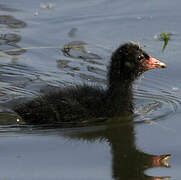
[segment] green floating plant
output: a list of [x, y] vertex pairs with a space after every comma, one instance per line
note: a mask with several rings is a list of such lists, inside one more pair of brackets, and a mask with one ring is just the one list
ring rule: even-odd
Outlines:
[[164, 46], [163, 44], [162, 53], [164, 51], [168, 44], [168, 42], [170, 39], [171, 33], [161, 32], [160, 39], [164, 41]]

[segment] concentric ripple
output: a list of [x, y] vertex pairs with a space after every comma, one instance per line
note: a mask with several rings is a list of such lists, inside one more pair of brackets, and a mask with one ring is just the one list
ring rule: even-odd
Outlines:
[[181, 101], [179, 98], [179, 97], [173, 95], [173, 93], [164, 91], [151, 91], [140, 89], [136, 89], [134, 90], [135, 100], [135, 121], [155, 120], [161, 120], [167, 118], [174, 113], [178, 112], [181, 108]]

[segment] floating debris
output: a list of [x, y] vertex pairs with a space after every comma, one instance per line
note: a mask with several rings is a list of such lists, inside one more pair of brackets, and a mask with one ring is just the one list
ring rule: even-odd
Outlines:
[[164, 46], [163, 44], [162, 53], [164, 51], [168, 44], [168, 42], [171, 38], [171, 34], [172, 36], [173, 34], [169, 32], [169, 33], [164, 32], [160, 32], [162, 33], [158, 35], [159, 34], [154, 35], [154, 39], [157, 40], [164, 41]]
[[85, 46], [86, 44], [87, 46], [87, 43], [83, 41], [75, 41], [71, 42], [63, 46], [63, 49], [61, 49], [65, 56], [76, 58], [87, 59], [102, 59], [99, 55], [89, 52], [91, 51], [86, 51]]
[[179, 90], [179, 88], [177, 87], [173, 87], [172, 90], [172, 92], [178, 92]]
[[41, 3], [40, 6], [40, 8], [45, 9], [53, 9], [57, 6], [56, 5], [55, 3]]
[[171, 33], [162, 32], [161, 34], [161, 38], [164, 42], [163, 48], [162, 49], [162, 53], [164, 51], [167, 45], [169, 40], [170, 40], [170, 37]]
[[37, 12], [36, 10], [34, 13], [34, 16], [38, 16], [39, 14], [38, 10]]

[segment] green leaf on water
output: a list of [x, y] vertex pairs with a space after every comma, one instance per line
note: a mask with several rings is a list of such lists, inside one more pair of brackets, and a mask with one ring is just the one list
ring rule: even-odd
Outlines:
[[164, 41], [164, 46], [163, 44], [162, 53], [164, 51], [168, 44], [168, 42], [170, 39], [171, 33], [161, 32], [160, 39]]

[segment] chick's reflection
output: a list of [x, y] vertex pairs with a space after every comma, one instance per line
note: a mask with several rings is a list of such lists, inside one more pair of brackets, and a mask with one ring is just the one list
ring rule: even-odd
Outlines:
[[170, 156], [171, 155], [153, 155], [145, 153], [137, 149], [135, 143], [135, 138], [134, 125], [135, 124], [132, 123], [123, 125], [115, 124], [107, 125], [107, 126], [103, 128], [101, 126], [100, 130], [95, 131], [95, 130], [87, 132], [82, 133], [78, 133], [71, 135], [71, 138], [76, 138], [86, 140], [95, 140], [99, 139], [104, 140], [108, 142], [111, 148], [112, 158], [112, 175], [113, 179], [118, 180], [149, 180], [153, 179], [154, 180], [166, 179], [170, 178], [167, 176], [159, 177], [147, 176], [145, 173], [146, 170], [150, 168], [157, 167], [169, 167], [168, 160]]

